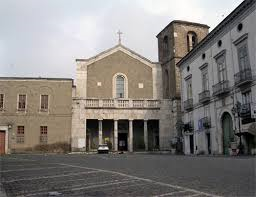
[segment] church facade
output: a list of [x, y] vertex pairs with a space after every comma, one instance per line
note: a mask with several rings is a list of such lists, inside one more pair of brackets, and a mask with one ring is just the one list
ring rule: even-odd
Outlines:
[[108, 144], [111, 150], [116, 151], [121, 150], [125, 151], [156, 150], [161, 150], [168, 149], [169, 145], [169, 140], [172, 136], [171, 128], [174, 126], [171, 121], [171, 100], [162, 98], [162, 69], [159, 63], [152, 62], [122, 45], [118, 45], [91, 58], [87, 59], [77, 59], [76, 79], [73, 100], [72, 135], [72, 150], [86, 150], [88, 151], [97, 149], [99, 144]]

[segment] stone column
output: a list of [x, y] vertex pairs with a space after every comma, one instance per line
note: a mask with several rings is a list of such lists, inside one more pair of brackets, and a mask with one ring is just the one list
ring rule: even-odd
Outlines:
[[147, 120], [144, 120], [144, 137], [145, 151], [148, 151], [148, 131], [147, 124]]
[[118, 151], [118, 120], [114, 120], [114, 151]]
[[98, 133], [99, 131], [98, 135], [100, 136], [98, 136], [99, 140], [99, 144], [100, 146], [103, 142], [102, 135], [102, 120], [98, 120], [98, 131], [99, 129]]
[[133, 120], [129, 120], [129, 143], [128, 148], [129, 152], [133, 152]]
[[[84, 129], [85, 127], [84, 131], [85, 133], [84, 138], [85, 136], [84, 141], [84, 150], [87, 151], [86, 149], [87, 143], [86, 145], [87, 141], [86, 139], [87, 131], [87, 123], [86, 125], [87, 122], [85, 118], [84, 123]], [[90, 147], [89, 148], [90, 150]], [[88, 149], [88, 151], [89, 151], [89, 150]]]

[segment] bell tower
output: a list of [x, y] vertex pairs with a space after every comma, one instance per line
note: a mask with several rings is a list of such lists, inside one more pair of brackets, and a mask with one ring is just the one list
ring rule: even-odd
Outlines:
[[159, 61], [162, 66], [163, 88], [163, 98], [168, 99], [180, 99], [180, 76], [178, 68], [176, 68], [176, 65], [181, 58], [183, 57], [191, 50], [208, 34], [209, 30], [209, 26], [202, 24], [184, 21], [175, 20], [170, 23], [156, 36], [158, 40], [158, 53]]

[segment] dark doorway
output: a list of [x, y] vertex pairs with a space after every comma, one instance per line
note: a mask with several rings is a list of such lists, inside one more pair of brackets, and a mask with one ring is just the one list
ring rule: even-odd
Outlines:
[[127, 151], [128, 150], [127, 139], [127, 133], [118, 133], [118, 150], [121, 151]]
[[190, 142], [190, 153], [193, 154], [194, 154], [194, 142], [193, 135], [191, 135], [189, 136]]
[[211, 154], [211, 142], [210, 133], [208, 133], [206, 134], [207, 138], [207, 144], [208, 154]]
[[3, 154], [5, 154], [5, 131], [0, 130], [0, 155]]

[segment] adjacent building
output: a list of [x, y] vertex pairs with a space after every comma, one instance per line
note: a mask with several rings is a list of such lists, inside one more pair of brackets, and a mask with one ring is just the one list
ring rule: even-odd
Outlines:
[[44, 144], [65, 143], [70, 145], [71, 141], [71, 130], [72, 108], [72, 89], [73, 81], [72, 79], [50, 78], [18, 78], [14, 77], [10, 78], [6, 77], [0, 77], [0, 153], [2, 154], [7, 153], [33, 150], [37, 145]]
[[254, 153], [256, 146], [256, 127], [255, 123], [256, 113], [256, 30], [256, 0], [245, 0], [200, 42], [177, 64], [180, 69], [181, 87], [181, 108], [183, 113], [185, 154], [235, 154], [239, 151], [248, 154]]

